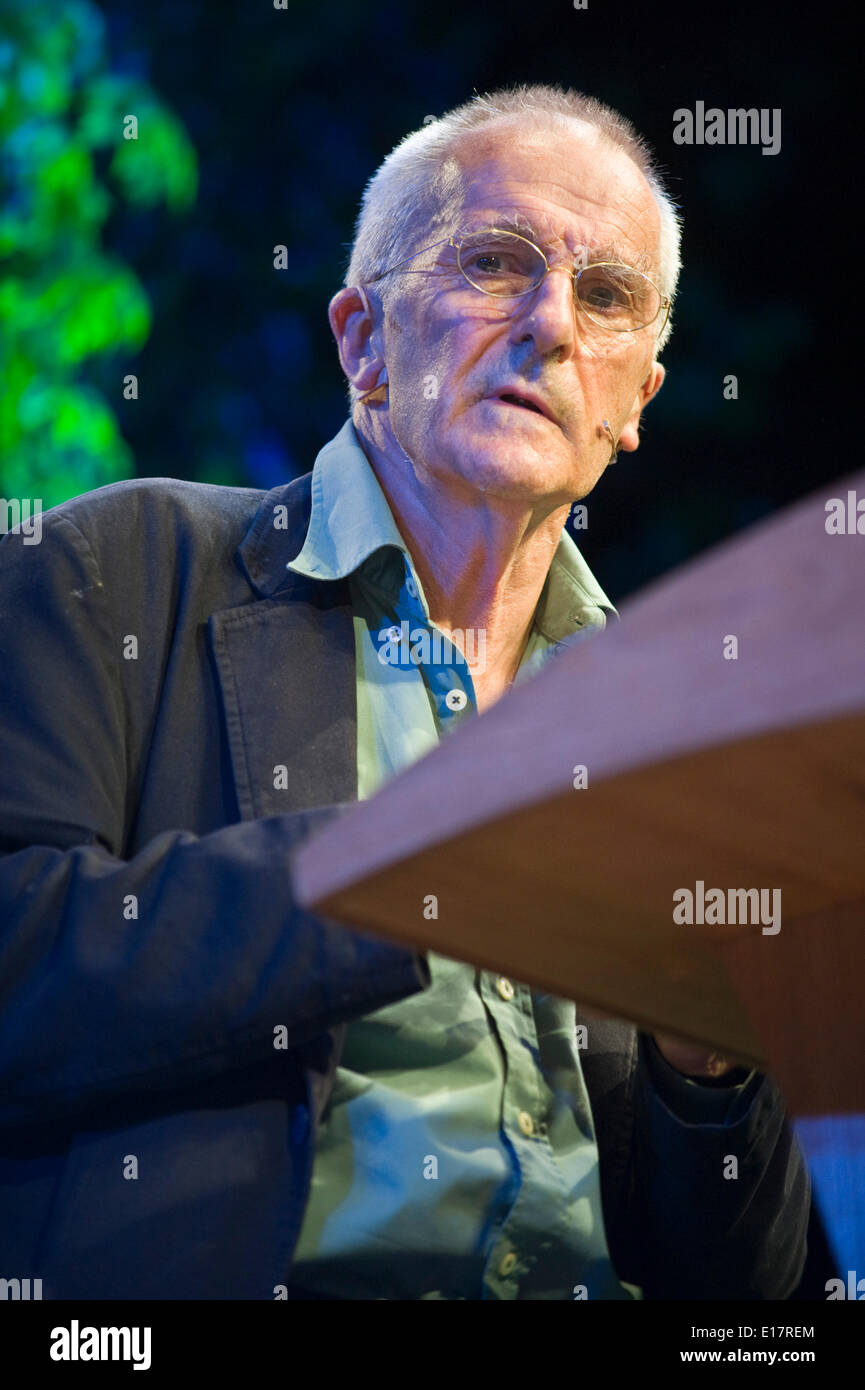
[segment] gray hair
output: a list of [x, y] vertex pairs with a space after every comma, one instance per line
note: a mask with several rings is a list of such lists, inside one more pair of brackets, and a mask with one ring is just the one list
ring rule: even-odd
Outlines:
[[[420, 237], [430, 242], [453, 233], [465, 190], [464, 178], [455, 150], [467, 135], [490, 123], [514, 116], [537, 127], [572, 129], [575, 121], [590, 127], [610, 144], [623, 150], [644, 175], [658, 206], [660, 218], [657, 281], [662, 294], [673, 300], [681, 267], [681, 221], [677, 208], [662, 183], [658, 167], [647, 143], [628, 119], [598, 100], [572, 90], [541, 84], [525, 84], [475, 97], [405, 136], [381, 164], [364, 189], [344, 285], [361, 286], [420, 247]], [[672, 331], [672, 314], [657, 339], [657, 354], [663, 349]], [[392, 288], [385, 279], [375, 286], [384, 305]], [[353, 406], [361, 394], [351, 385], [348, 393]]]

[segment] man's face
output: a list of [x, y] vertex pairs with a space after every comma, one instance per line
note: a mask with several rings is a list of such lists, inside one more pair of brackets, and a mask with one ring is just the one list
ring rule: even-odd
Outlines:
[[[464, 491], [465, 487], [505, 499], [563, 505], [590, 492], [608, 463], [612, 445], [600, 426], [605, 418], [626, 449], [635, 447], [639, 410], [659, 387], [663, 369], [652, 369], [656, 327], [621, 334], [593, 324], [574, 301], [572, 278], [556, 268], [534, 292], [522, 298], [496, 299], [471, 288], [460, 274], [454, 248], [442, 247], [410, 264], [408, 270], [430, 266], [433, 273], [401, 275], [384, 325], [383, 354], [388, 370], [389, 404], [383, 439], [406, 453], [427, 482]], [[456, 235], [517, 220], [555, 267], [572, 268], [575, 258], [620, 260], [651, 272], [656, 265], [659, 228], [658, 207], [642, 174], [624, 153], [587, 132], [534, 131], [508, 123], [474, 138], [459, 156], [469, 185]], [[541, 398], [551, 417], [499, 399], [499, 392], [522, 388]]]

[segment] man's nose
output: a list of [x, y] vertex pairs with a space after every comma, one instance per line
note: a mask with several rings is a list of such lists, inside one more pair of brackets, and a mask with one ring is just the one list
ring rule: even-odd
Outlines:
[[550, 268], [540, 286], [526, 300], [515, 320], [517, 341], [523, 341], [528, 337], [532, 338], [540, 355], [544, 357], [557, 350], [563, 361], [575, 352], [578, 332], [574, 274], [567, 266]]

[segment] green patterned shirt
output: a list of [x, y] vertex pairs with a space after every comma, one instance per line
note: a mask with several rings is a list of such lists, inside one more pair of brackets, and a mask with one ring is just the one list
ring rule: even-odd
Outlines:
[[[574, 1004], [429, 951], [431, 983], [427, 990], [349, 1024], [334, 1089], [317, 1136], [311, 1188], [290, 1278], [297, 1287], [346, 1299], [552, 1299], [640, 1297], [640, 1291], [619, 1282], [610, 1263], [601, 1208], [598, 1155], [589, 1100], [580, 1066]], [[478, 715], [472, 678], [462, 652], [430, 621], [423, 589], [379, 483], [350, 420], [317, 457], [312, 476], [312, 510], [305, 544], [289, 568], [322, 581], [350, 577], [356, 639], [359, 797], [370, 797], [384, 782], [428, 752], [455, 726]], [[603, 627], [612, 608], [566, 531], [561, 532], [516, 680], [529, 679], [567, 640]], [[466, 634], [462, 647], [482, 655], [481, 635]]]

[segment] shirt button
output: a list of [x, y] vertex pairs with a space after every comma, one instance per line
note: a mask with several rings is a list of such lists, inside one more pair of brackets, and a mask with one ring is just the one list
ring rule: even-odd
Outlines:
[[498, 1268], [499, 1275], [505, 1276], [509, 1275], [514, 1268], [517, 1262], [517, 1258], [515, 1253], [511, 1251], [506, 1254], [500, 1262]]
[[506, 977], [499, 977], [497, 984], [497, 989], [501, 998], [506, 1001], [513, 999], [515, 991], [512, 983]]
[[464, 691], [457, 689], [452, 689], [446, 696], [445, 703], [448, 709], [454, 711], [458, 711], [464, 709], [468, 702], [468, 697]]
[[535, 1132], [535, 1125], [532, 1116], [526, 1111], [521, 1111], [518, 1116], [518, 1123], [520, 1128], [525, 1135], [530, 1136]]
[[397, 642], [401, 639], [402, 633], [400, 627], [394, 625], [388, 628], [386, 636], [389, 641]]
[[410, 574], [406, 579], [406, 590], [408, 594], [412, 599], [417, 598], [418, 594], [417, 586]]

